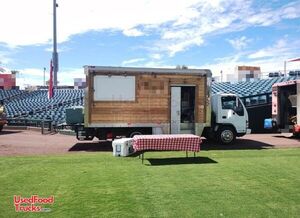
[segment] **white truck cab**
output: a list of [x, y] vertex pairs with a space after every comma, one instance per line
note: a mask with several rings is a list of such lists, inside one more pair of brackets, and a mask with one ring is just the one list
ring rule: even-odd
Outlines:
[[216, 94], [212, 95], [211, 100], [211, 108], [212, 112], [211, 121], [211, 127], [205, 130], [205, 134], [211, 138], [216, 138], [220, 143], [225, 144], [230, 144], [235, 141], [236, 137], [240, 137], [252, 131], [248, 127], [249, 123], [247, 110], [242, 102], [239, 97], [234, 94], [227, 94], [221, 93], [223, 94]]

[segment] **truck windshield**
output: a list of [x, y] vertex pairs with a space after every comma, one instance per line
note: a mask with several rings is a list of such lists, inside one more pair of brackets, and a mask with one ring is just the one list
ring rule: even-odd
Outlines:
[[222, 109], [230, 109], [236, 112], [239, 116], [243, 116], [244, 115], [244, 111], [241, 101], [234, 96], [225, 96], [221, 98], [222, 105]]

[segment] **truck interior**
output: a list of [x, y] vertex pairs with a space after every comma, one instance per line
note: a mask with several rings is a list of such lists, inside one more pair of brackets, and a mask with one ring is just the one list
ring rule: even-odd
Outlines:
[[296, 124], [297, 108], [297, 100], [296, 95], [297, 97], [296, 89], [297, 89], [296, 85], [294, 85], [290, 86], [280, 87], [280, 93], [279, 100], [280, 108], [283, 109], [279, 111], [280, 115], [280, 120], [279, 127], [282, 128], [286, 128], [286, 126]]
[[180, 126], [181, 132], [188, 133], [192, 133], [194, 132], [195, 114], [195, 87], [193, 86], [184, 86], [186, 87], [181, 87], [181, 114], [180, 118], [181, 122]]

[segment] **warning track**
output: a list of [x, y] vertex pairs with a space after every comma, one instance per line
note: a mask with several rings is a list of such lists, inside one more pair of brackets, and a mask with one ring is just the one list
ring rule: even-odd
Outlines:
[[[78, 141], [75, 136], [56, 134], [42, 135], [40, 132], [28, 130], [18, 130], [4, 129], [0, 134], [0, 156], [13, 156], [36, 155], [68, 154], [80, 152], [105, 152], [112, 151], [111, 142], [100, 142], [96, 140], [90, 142], [88, 141]], [[216, 143], [207, 143], [204, 138], [204, 142], [201, 146], [201, 150], [211, 150], [244, 149], [259, 149], [282, 148], [291, 148], [300, 147], [300, 140], [290, 137], [290, 134], [251, 134], [238, 139], [234, 145], [224, 146], [216, 145]]]

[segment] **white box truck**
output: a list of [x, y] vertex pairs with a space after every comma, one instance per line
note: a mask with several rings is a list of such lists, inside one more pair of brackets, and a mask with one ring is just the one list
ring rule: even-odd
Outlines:
[[[85, 94], [85, 101], [81, 116], [84, 114], [84, 123], [68, 123], [74, 126], [78, 140], [90, 140], [96, 137], [100, 139], [115, 138], [119, 136], [128, 137], [132, 137], [137, 134], [171, 134], [190, 133], [209, 138], [216, 138], [220, 143], [227, 144], [233, 143], [237, 136], [242, 136], [249, 132], [248, 125], [248, 115], [245, 107], [240, 99], [235, 94], [218, 94], [211, 96], [211, 70], [202, 69], [178, 69], [111, 67], [92, 66], [84, 66], [87, 81], [87, 86]], [[66, 120], [79, 120], [70, 118]]]

